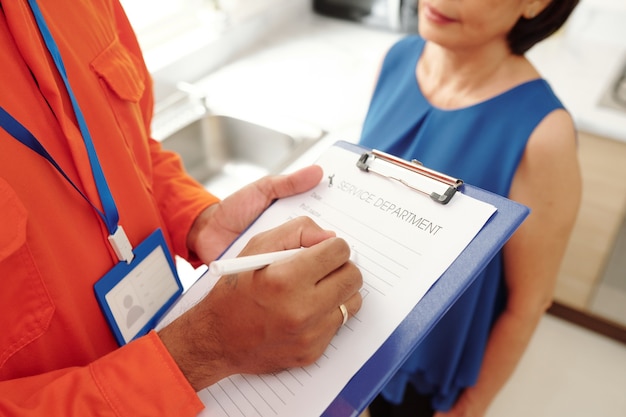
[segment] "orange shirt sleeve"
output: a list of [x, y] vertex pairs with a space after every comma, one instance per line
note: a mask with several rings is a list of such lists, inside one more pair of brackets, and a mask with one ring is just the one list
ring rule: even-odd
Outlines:
[[0, 415], [8, 417], [61, 416], [68, 417], [103, 416], [176, 416], [180, 417], [195, 416], [202, 410], [203, 405], [178, 368], [156, 334], [151, 333], [93, 362], [87, 366], [62, 369], [35, 376], [0, 382]]
[[162, 150], [160, 143], [152, 140], [150, 146], [153, 163], [153, 190], [173, 245], [173, 251], [197, 266], [199, 262], [189, 251], [187, 247], [187, 236], [193, 222], [206, 207], [218, 201], [216, 197], [208, 194], [201, 185], [187, 175], [182, 173], [182, 165], [179, 155]]

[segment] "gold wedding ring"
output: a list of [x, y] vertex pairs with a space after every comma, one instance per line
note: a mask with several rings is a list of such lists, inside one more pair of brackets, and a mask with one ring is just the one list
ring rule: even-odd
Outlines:
[[342, 326], [346, 323], [349, 317], [347, 309], [345, 305], [343, 304], [342, 303], [339, 307], [340, 310], [342, 314]]

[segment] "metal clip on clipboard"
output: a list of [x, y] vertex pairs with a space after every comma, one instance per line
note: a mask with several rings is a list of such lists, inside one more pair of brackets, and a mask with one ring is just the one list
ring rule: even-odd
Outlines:
[[[397, 181], [410, 188], [418, 192], [428, 196], [433, 200], [444, 205], [448, 203], [463, 183], [463, 181], [424, 167], [421, 163], [416, 160], [409, 162], [389, 154], [377, 150], [373, 150], [362, 154], [356, 164], [359, 169], [366, 172], [371, 172], [386, 178]], [[435, 192], [428, 192], [418, 188], [406, 182], [405, 180], [376, 171], [371, 168], [371, 164], [376, 158], [399, 166], [432, 179], [448, 185], [447, 189], [442, 195]]]

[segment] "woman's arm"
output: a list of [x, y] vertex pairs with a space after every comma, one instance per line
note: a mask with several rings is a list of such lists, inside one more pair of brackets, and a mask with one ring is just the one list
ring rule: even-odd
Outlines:
[[507, 306], [492, 330], [476, 385], [465, 390], [451, 411], [436, 416], [483, 416], [492, 401], [511, 375], [524, 352], [540, 319], [552, 301], [554, 289], [560, 266], [578, 211], [581, 195], [581, 180], [577, 156], [576, 135], [571, 118], [565, 110], [557, 110], [546, 117], [535, 130], [530, 138], [523, 157], [515, 175], [509, 197], [531, 208], [529, 217], [504, 247], [504, 271], [508, 294]]

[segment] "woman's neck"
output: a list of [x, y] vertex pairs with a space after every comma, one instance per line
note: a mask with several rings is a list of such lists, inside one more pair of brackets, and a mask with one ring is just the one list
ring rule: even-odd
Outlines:
[[423, 94], [434, 106], [450, 109], [469, 106], [493, 97], [521, 83], [537, 77], [537, 73], [532, 66], [524, 57], [514, 55], [505, 47], [487, 47], [476, 50], [451, 50], [427, 41], [417, 66], [416, 73], [417, 79]]

